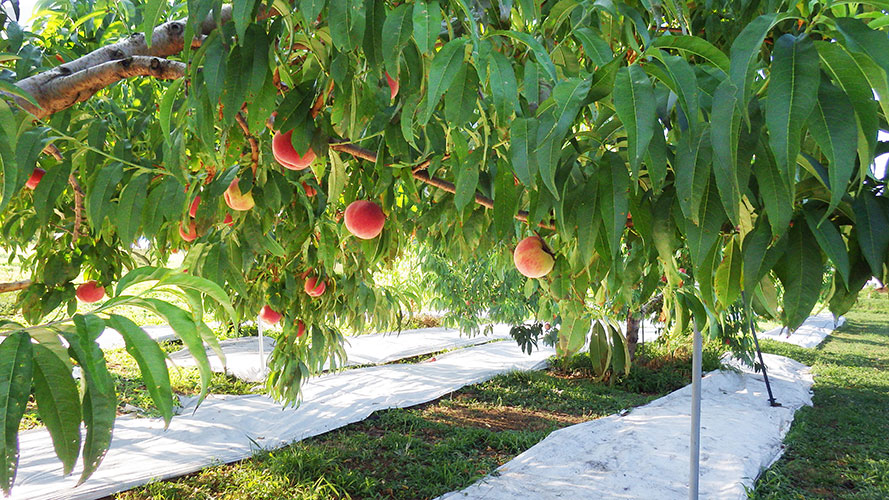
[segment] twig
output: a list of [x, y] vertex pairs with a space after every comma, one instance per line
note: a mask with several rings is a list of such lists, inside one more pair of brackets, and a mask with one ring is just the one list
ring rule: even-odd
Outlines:
[[[431, 176], [424, 170], [431, 162], [427, 160], [416, 167], [412, 168], [412, 175], [415, 179], [453, 194], [457, 192], [455, 184], [445, 180]], [[333, 150], [346, 153], [358, 158], [373, 162], [377, 162], [377, 156], [373, 151], [350, 144], [334, 143], [330, 146]], [[492, 210], [494, 205], [493, 200], [476, 192], [475, 197], [476, 203]], [[527, 222], [529, 214], [527, 211], [521, 210], [514, 216], [518, 221]], [[538, 226], [546, 229], [555, 230], [555, 226], [551, 223], [540, 221]]]
[[78, 182], [73, 173], [69, 175], [69, 183], [72, 187], [74, 191], [75, 209], [75, 216], [73, 232], [73, 238], [72, 243], [75, 244], [79, 238], [82, 221], [83, 200], [84, 194], [81, 187]]
[[235, 117], [237, 122], [240, 126], [251, 148], [251, 166], [254, 177], [256, 174], [259, 162], [259, 147], [256, 138], [251, 134], [246, 120], [241, 112], [238, 112]]
[[5, 283], [0, 283], [0, 293], [6, 293], [18, 291], [22, 290], [28, 287], [32, 284], [31, 280], [24, 280], [22, 281], [11, 282]]

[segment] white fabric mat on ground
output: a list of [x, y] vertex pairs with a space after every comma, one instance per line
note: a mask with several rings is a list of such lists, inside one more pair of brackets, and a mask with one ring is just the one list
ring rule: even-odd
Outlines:
[[[389, 333], [352, 336], [346, 337], [347, 366], [383, 364], [389, 362], [429, 353], [481, 344], [495, 340], [510, 339], [508, 325], [494, 325], [492, 334], [487, 336], [479, 335], [472, 337], [461, 335], [458, 330], [445, 328], [428, 328]], [[268, 373], [261, 362], [258, 337], [246, 337], [221, 341], [220, 345], [226, 357], [226, 367], [211, 349], [206, 349], [212, 370], [216, 372], [226, 372], [240, 379], [255, 382], [264, 382]], [[174, 365], [181, 367], [194, 366], [195, 360], [186, 349], [170, 354], [170, 359]], [[267, 359], [274, 347], [274, 340], [264, 335], [263, 340], [263, 354]]]
[[763, 333], [758, 334], [760, 339], [770, 339], [793, 344], [807, 348], [811, 348], [818, 345], [836, 328], [838, 328], [844, 324], [846, 318], [840, 317], [835, 323], [833, 315], [828, 312], [823, 312], [817, 315], [811, 316], [793, 333], [786, 332], [781, 326]]
[[[122, 336], [115, 330], [110, 328], [106, 328], [96, 341], [103, 350], [117, 349], [125, 347], [125, 342]], [[160, 341], [174, 340], [178, 338], [172, 328], [168, 325], [146, 325], [141, 328], [153, 339]]]
[[304, 402], [299, 408], [285, 408], [264, 396], [211, 396], [194, 412], [174, 417], [169, 429], [164, 432], [162, 420], [125, 418], [117, 419], [110, 450], [95, 474], [81, 486], [74, 488], [80, 473], [80, 465], [69, 477], [63, 477], [48, 434], [44, 429], [23, 432], [20, 436], [21, 459], [16, 483], [12, 491], [12, 499], [94, 499], [143, 484], [152, 479], [168, 478], [186, 474], [215, 463], [227, 463], [251, 456], [255, 449], [251, 439], [264, 448], [271, 449], [363, 420], [376, 410], [415, 405], [430, 401], [464, 386], [488, 380], [498, 374], [516, 370], [541, 369], [554, 351], [546, 348], [527, 356], [514, 342], [497, 342], [468, 348], [437, 356], [436, 361], [409, 365], [388, 365], [350, 370], [310, 380], [304, 388]]

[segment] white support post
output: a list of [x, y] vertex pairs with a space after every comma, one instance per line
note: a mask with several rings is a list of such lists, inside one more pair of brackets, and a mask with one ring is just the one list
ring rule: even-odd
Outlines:
[[261, 318], [257, 316], [257, 325], [259, 344], [260, 369], [260, 373], [264, 373], [266, 366], [266, 360], [264, 354], [264, 347], [263, 336], [264, 324]]
[[689, 500], [698, 500], [699, 496], [700, 454], [701, 388], [702, 366], [702, 335], [695, 322], [693, 326], [694, 338], [692, 376], [692, 395], [690, 441], [689, 470]]

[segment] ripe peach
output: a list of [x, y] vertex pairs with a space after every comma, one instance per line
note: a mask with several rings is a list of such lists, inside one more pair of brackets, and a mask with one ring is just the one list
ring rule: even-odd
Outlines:
[[533, 236], [524, 239], [518, 244], [514, 252], [514, 262], [516, 267], [520, 273], [527, 277], [534, 278], [538, 278], [544, 276], [550, 272], [554, 265], [554, 260], [552, 255], [543, 248], [543, 242], [538, 236]]
[[363, 239], [372, 239], [379, 235], [383, 228], [386, 218], [385, 214], [377, 204], [371, 201], [363, 200], [359, 200], [351, 203], [345, 210], [345, 224], [348, 231], [357, 237]]
[[195, 240], [198, 236], [196, 229], [195, 223], [193, 221], [189, 221], [187, 232], [183, 227], [182, 222], [179, 223], [179, 233], [182, 239], [188, 242]]
[[394, 100], [398, 94], [399, 90], [399, 83], [395, 78], [394, 80], [387, 71], [385, 74], [390, 91], [390, 100]]
[[45, 170], [37, 166], [33, 171], [31, 175], [27, 181], [25, 187], [32, 190], [36, 189], [37, 186], [41, 180], [45, 173]]
[[223, 221], [223, 223], [231, 227], [234, 226], [234, 222], [231, 214], [227, 213]]
[[277, 323], [281, 320], [282, 316], [283, 315], [274, 310], [268, 305], [265, 305], [262, 309], [259, 315], [260, 319], [269, 325], [273, 325]]
[[78, 286], [76, 290], [76, 297], [83, 302], [88, 303], [92, 303], [97, 302], [103, 298], [105, 294], [105, 290], [104, 287], [99, 286], [95, 280], [91, 280]]
[[195, 218], [196, 216], [199, 204], [200, 204], [201, 198], [200, 196], [196, 196], [191, 204], [189, 212], [190, 217]]
[[304, 287], [305, 292], [312, 297], [318, 297], [322, 295], [326, 289], [326, 283], [318, 278], [316, 277], [311, 277], [306, 280]]
[[234, 178], [231, 183], [224, 193], [224, 198], [227, 205], [233, 210], [244, 211], [249, 210], [255, 206], [255, 203], [251, 192], [241, 193], [238, 183], [240, 179]]
[[298, 328], [297, 337], [300, 337], [305, 334], [305, 332], [306, 328], [304, 323], [300, 320], [298, 322]]
[[285, 133], [276, 132], [273, 138], [272, 147], [273, 154], [276, 160], [284, 167], [291, 170], [303, 170], [309, 166], [316, 156], [314, 152], [311, 148], [302, 156], [297, 153], [294, 148], [291, 141], [292, 135], [292, 130]]
[[314, 197], [317, 193], [315, 188], [309, 185], [305, 182], [302, 182], [302, 185], [305, 191], [307, 197]]

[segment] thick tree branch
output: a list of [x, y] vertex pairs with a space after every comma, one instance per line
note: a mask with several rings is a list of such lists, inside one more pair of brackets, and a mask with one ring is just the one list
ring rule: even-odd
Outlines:
[[[431, 176], [424, 170], [431, 163], [427, 161], [412, 169], [412, 176], [416, 179], [427, 184], [451, 193], [456, 193], [456, 188], [455, 184], [445, 180]], [[375, 152], [350, 144], [335, 143], [330, 145], [330, 148], [336, 151], [343, 152], [368, 161], [376, 162], [377, 158]], [[476, 192], [475, 197], [476, 203], [492, 210], [494, 205], [493, 200]], [[528, 211], [520, 210], [514, 217], [518, 220], [524, 222], [528, 222]], [[555, 230], [555, 226], [551, 223], [542, 221], [538, 223], [539, 227]]]
[[25, 281], [20, 281], [4, 283], [0, 283], [0, 294], [5, 293], [13, 292], [22, 290], [30, 286], [33, 283], [29, 280], [23, 280]]
[[[168, 21], [153, 30], [151, 48], [146, 42], [144, 34], [136, 33], [117, 43], [103, 47], [81, 57], [52, 69], [24, 79], [16, 83], [18, 87], [32, 95], [43, 109], [38, 109], [23, 99], [16, 98], [17, 103], [39, 118], [43, 118], [84, 100], [106, 86], [122, 79], [134, 76], [155, 76], [161, 78], [177, 78], [184, 74], [184, 63], [160, 62], [161, 68], [151, 69], [150, 62], [153, 58], [161, 61], [182, 51], [185, 43], [184, 36], [187, 21]], [[212, 12], [201, 24], [201, 35], [209, 34], [218, 25]], [[139, 71], [131, 70], [120, 73], [113, 64], [131, 59], [135, 62], [129, 66], [143, 69]], [[231, 5], [224, 5], [220, 13], [221, 22], [226, 23], [231, 19], [232, 11]], [[95, 69], [100, 68], [105, 78], [96, 79]], [[178, 77], [169, 72], [172, 66], [177, 66]], [[118, 79], [108, 79], [109, 75], [118, 75]], [[202, 38], [196, 38], [194, 43], [199, 45]], [[91, 81], [91, 85], [84, 86], [84, 81]], [[137, 58], [146, 58], [143, 62]], [[102, 82], [102, 87], [97, 86]]]
[[161, 79], [177, 79], [184, 76], [186, 67], [185, 63], [151, 56], [136, 55], [101, 63], [66, 76], [59, 76], [34, 89], [27, 89], [41, 105], [40, 109], [20, 99], [19, 104], [38, 118], [44, 118], [90, 98], [105, 87], [124, 79], [136, 76], [150, 76]]

